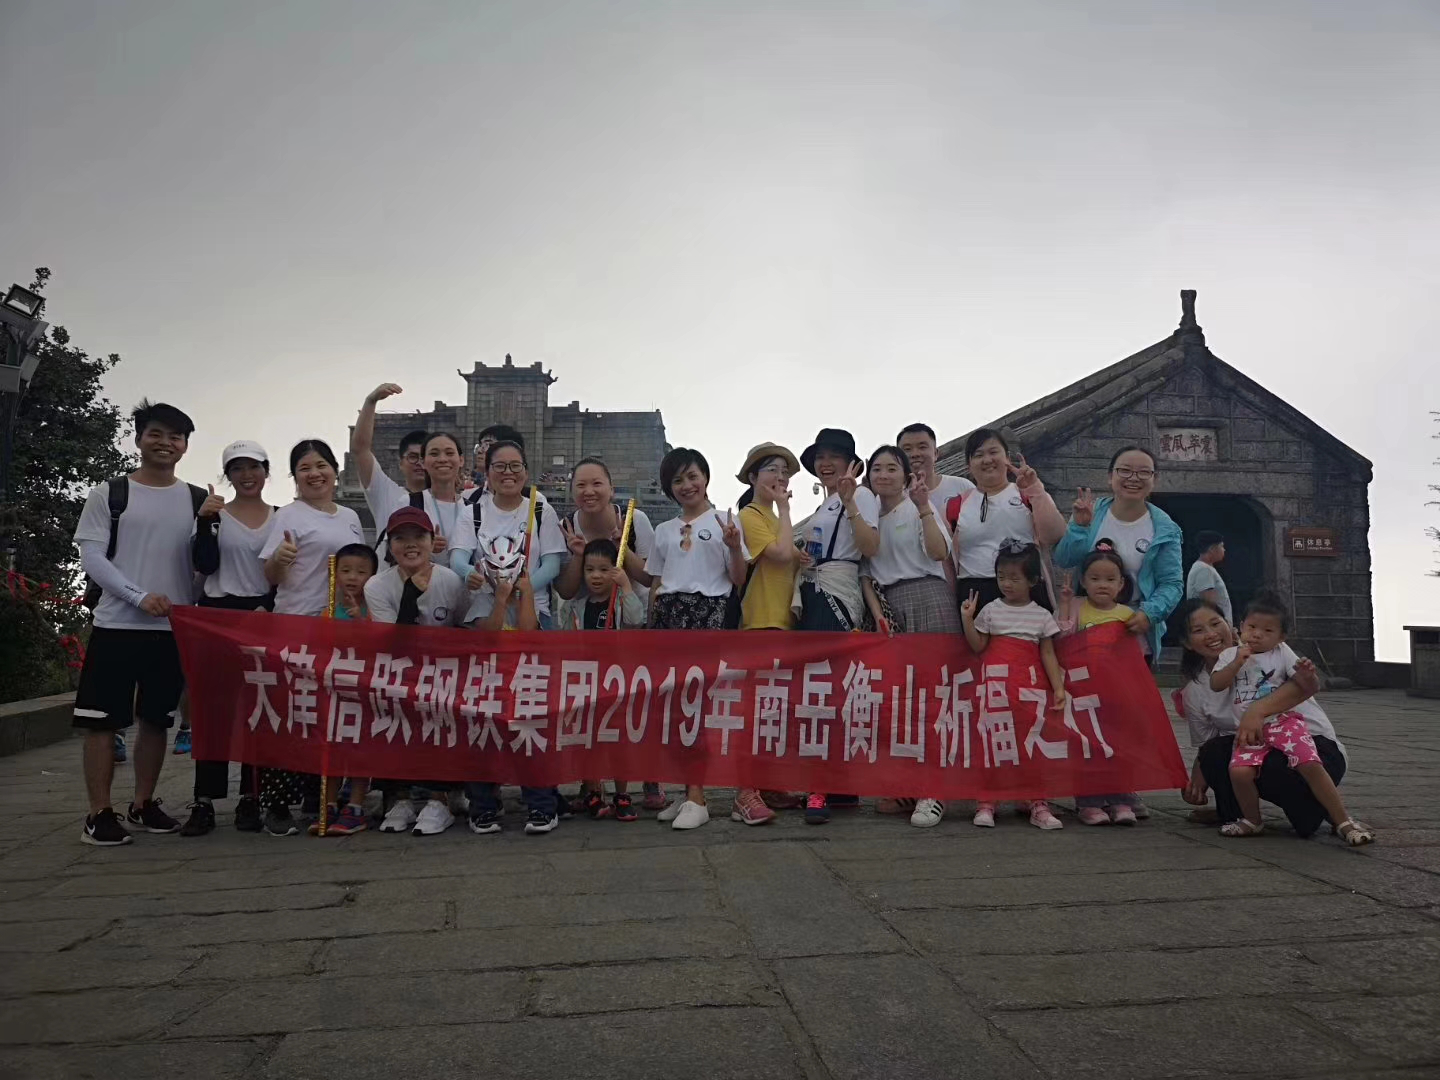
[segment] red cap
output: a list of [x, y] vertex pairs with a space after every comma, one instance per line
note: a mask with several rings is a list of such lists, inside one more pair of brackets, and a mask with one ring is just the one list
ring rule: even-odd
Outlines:
[[404, 526], [413, 526], [433, 535], [434, 529], [432, 522], [423, 509], [411, 506], [406, 506], [395, 511], [388, 520], [386, 527], [386, 535], [393, 535]]

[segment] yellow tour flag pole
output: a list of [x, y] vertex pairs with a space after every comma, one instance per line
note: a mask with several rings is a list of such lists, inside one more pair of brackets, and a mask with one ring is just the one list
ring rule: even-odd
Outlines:
[[[322, 765], [320, 781], [320, 799], [318, 829], [318, 835], [323, 837], [327, 834], [328, 824], [328, 783], [329, 755], [330, 746], [328, 732], [324, 732], [324, 741], [322, 745]], [[337, 569], [337, 555], [331, 554], [328, 560], [328, 580], [326, 618], [333, 619], [336, 607]]]
[[[623, 524], [617, 557], [617, 567], [623, 568], [626, 555], [626, 549], [630, 539], [632, 528], [636, 501], [633, 497], [629, 499]], [[619, 587], [615, 587], [612, 593], [606, 625], [608, 629], [618, 629], [617, 621], [615, 615], [618, 604]]]

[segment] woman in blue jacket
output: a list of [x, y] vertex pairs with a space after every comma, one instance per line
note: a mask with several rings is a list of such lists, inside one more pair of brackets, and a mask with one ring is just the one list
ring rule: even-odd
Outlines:
[[1053, 563], [1060, 568], [1078, 568], [1100, 539], [1109, 539], [1120, 556], [1133, 587], [1130, 605], [1136, 612], [1127, 626], [1139, 636], [1152, 666], [1158, 657], [1166, 620], [1184, 598], [1184, 577], [1182, 569], [1182, 531], [1164, 511], [1148, 503], [1156, 477], [1156, 464], [1150, 452], [1140, 447], [1125, 447], [1112, 458], [1109, 470], [1110, 496], [1095, 500], [1089, 489], [1081, 488], [1067, 531], [1053, 552]]
[[[1184, 598], [1181, 530], [1165, 512], [1147, 502], [1155, 484], [1156, 462], [1148, 450], [1134, 446], [1121, 449], [1111, 460], [1109, 472], [1111, 495], [1096, 501], [1089, 489], [1080, 489], [1067, 531], [1053, 552], [1053, 564], [1060, 568], [1077, 568], [1102, 538], [1111, 541], [1133, 586], [1129, 606], [1136, 610], [1127, 625], [1140, 639], [1152, 668], [1159, 656], [1167, 619]], [[1139, 796], [1134, 792], [1103, 796], [1076, 797], [1076, 806], [1081, 822], [1088, 825], [1118, 824], [1129, 825], [1148, 814]]]

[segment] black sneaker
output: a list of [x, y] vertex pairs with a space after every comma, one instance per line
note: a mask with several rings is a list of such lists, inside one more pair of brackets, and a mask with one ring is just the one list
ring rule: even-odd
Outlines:
[[273, 836], [285, 836], [296, 835], [299, 831], [299, 827], [292, 815], [288, 806], [273, 807], [265, 813], [263, 826], [266, 833]]
[[483, 810], [476, 814], [472, 814], [469, 819], [469, 827], [472, 832], [479, 835], [487, 835], [502, 832], [502, 820], [500, 812], [496, 810]]
[[541, 834], [550, 832], [558, 826], [559, 820], [558, 814], [548, 814], [543, 811], [536, 809], [530, 811], [525, 828], [526, 834]]
[[107, 808], [87, 818], [82, 829], [82, 842], [96, 846], [117, 846], [131, 843], [133, 839], [131, 835], [122, 823], [118, 814], [112, 808]]
[[208, 800], [198, 800], [190, 805], [191, 814], [180, 830], [180, 835], [188, 837], [195, 837], [207, 834], [215, 829], [216, 825], [215, 811], [212, 802]]
[[235, 811], [234, 820], [235, 828], [240, 831], [259, 833], [264, 828], [260, 806], [256, 797], [252, 796], [243, 796], [238, 800]]
[[127, 816], [127, 823], [150, 833], [159, 834], [173, 833], [180, 830], [182, 824], [164, 812], [161, 808], [162, 800], [147, 799], [138, 810], [134, 804], [130, 804]]

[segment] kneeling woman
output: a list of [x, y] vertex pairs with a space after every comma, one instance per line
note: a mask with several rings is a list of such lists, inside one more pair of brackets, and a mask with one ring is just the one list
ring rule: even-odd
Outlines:
[[[671, 630], [725, 630], [726, 614], [732, 591], [744, 584], [749, 558], [741, 532], [730, 513], [721, 517], [707, 498], [711, 471], [704, 456], [694, 449], [676, 448], [666, 455], [659, 468], [662, 488], [680, 507], [680, 516], [663, 523], [655, 529], [654, 547], [644, 570], [653, 578], [652, 628]], [[697, 828], [710, 820], [703, 785], [688, 784], [685, 799], [672, 804], [657, 815], [677, 829]]]
[[[459, 626], [471, 600], [465, 583], [450, 568], [433, 563], [435, 539], [433, 522], [423, 509], [407, 506], [393, 512], [386, 525], [390, 556], [394, 564], [365, 582], [364, 591], [370, 621], [413, 626]], [[382, 831], [397, 832], [413, 826], [414, 835], [438, 835], [455, 823], [445, 795], [451, 783], [431, 781], [422, 785], [430, 796], [417, 816], [408, 796], [398, 799], [382, 824]], [[358, 813], [359, 808], [351, 805], [341, 815]]]

